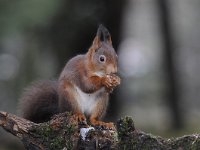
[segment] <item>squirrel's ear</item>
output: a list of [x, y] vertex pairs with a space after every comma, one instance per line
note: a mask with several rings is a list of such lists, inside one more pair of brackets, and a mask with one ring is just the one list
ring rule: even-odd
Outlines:
[[111, 35], [110, 34], [107, 28], [105, 27], [101, 24], [100, 26], [99, 24], [99, 27], [97, 31], [96, 37], [99, 37], [99, 39], [101, 42], [105, 42], [111, 45], [112, 45]]
[[102, 25], [100, 25], [97, 31], [97, 33], [93, 41], [93, 43], [90, 49], [90, 51], [92, 51], [98, 49], [100, 47], [102, 42], [108, 43], [108, 44], [112, 45], [112, 42], [110, 34], [108, 30]]
[[93, 41], [93, 42], [92, 46], [95, 50], [99, 48], [101, 44], [100, 38], [97, 36], [96, 36]]

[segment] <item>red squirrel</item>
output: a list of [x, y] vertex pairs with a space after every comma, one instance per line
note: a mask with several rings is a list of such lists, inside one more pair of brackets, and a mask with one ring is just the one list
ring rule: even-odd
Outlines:
[[105, 114], [108, 105], [109, 97], [109, 93], [111, 93], [116, 86], [120, 84], [120, 78], [116, 74], [118, 69], [117, 62], [117, 55], [112, 45], [111, 37], [109, 31], [101, 24], [98, 29], [95, 37], [91, 46], [86, 54], [82, 55], [78, 55], [69, 60], [60, 75], [59, 79], [56, 81], [47, 81], [39, 82], [35, 84], [31, 87], [26, 90], [22, 97], [21, 102], [21, 110], [23, 117], [27, 119], [37, 123], [44, 122], [50, 120], [51, 116], [58, 113], [69, 111], [76, 115], [79, 121], [86, 121], [86, 118], [89, 118], [90, 123], [95, 126], [102, 126], [112, 128], [114, 123], [107, 123], [100, 121]]

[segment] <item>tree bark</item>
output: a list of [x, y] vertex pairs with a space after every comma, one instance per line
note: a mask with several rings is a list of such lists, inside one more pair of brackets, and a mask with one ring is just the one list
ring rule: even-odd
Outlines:
[[178, 79], [177, 74], [176, 61], [175, 63], [174, 52], [175, 51], [174, 44], [174, 38], [172, 33], [171, 20], [169, 5], [169, 2], [165, 0], [157, 0], [159, 10], [160, 20], [161, 32], [163, 40], [164, 60], [165, 61], [164, 63], [166, 75], [166, 82], [169, 83], [168, 92], [168, 98], [166, 103], [170, 106], [169, 107], [171, 113], [172, 123], [172, 127], [175, 129], [179, 129], [183, 128], [184, 124], [184, 122], [180, 106], [181, 102], [179, 95]]
[[62, 150], [77, 149], [81, 150], [106, 149], [124, 149], [143, 150], [141, 149], [150, 150], [176, 150], [174, 149], [181, 150], [189, 149], [196, 150], [200, 149], [200, 134], [196, 134], [180, 137], [179, 138], [165, 139], [160, 137], [145, 133], [139, 130], [135, 129], [133, 121], [130, 117], [126, 117], [119, 120], [116, 124], [117, 128], [112, 130], [106, 129], [99, 127], [95, 127], [89, 131], [85, 134], [81, 133], [83, 129], [88, 129], [88, 125], [78, 123], [76, 116], [69, 113], [64, 113], [56, 115], [48, 122], [37, 124], [6, 112], [0, 112], [0, 125], [7, 131], [16, 136], [22, 141], [24, 145], [27, 150], [57, 150], [61, 149]]

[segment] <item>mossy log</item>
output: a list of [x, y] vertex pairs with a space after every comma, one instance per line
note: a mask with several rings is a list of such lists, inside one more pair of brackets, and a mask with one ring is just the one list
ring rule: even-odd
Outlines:
[[11, 114], [4, 112], [0, 112], [0, 125], [6, 130], [12, 134], [18, 137], [23, 143], [26, 149], [31, 150], [60, 150], [78, 149], [83, 150], [103, 149], [103, 150], [107, 149], [142, 150], [200, 150], [200, 135], [198, 134], [190, 135], [177, 138], [169, 139], [165, 139], [160, 137], [145, 133], [139, 130], [135, 129], [133, 121], [129, 116], [119, 120], [116, 124], [117, 128], [112, 130], [104, 129], [100, 127], [95, 127], [87, 132], [82, 134], [82, 129], [87, 129], [89, 125], [78, 123], [76, 116], [72, 115], [69, 113], [64, 113], [56, 115], [48, 122], [43, 123], [39, 124], [34, 123], [27, 120]]

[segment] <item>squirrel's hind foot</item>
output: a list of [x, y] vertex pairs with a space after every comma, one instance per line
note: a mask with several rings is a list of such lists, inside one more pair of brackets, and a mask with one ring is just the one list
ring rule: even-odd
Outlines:
[[102, 129], [106, 129], [115, 130], [115, 128], [114, 123], [111, 122], [107, 123], [102, 121], [98, 121], [95, 119], [90, 119], [90, 123], [96, 128], [98, 129], [98, 128]]
[[87, 125], [87, 123], [85, 115], [81, 113], [77, 113], [75, 114], [77, 121], [78, 121], [80, 125]]

